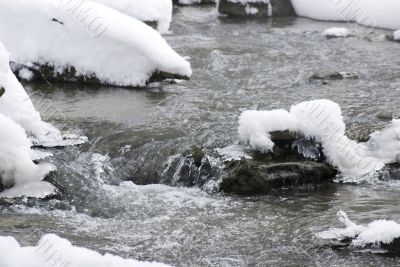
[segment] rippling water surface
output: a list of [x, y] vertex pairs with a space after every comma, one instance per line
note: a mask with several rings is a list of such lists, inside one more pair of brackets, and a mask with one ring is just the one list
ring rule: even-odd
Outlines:
[[[385, 31], [377, 29], [367, 35], [357, 33], [351, 38], [326, 40], [319, 32], [333, 26], [350, 26], [339, 23], [319, 22], [301, 18], [288, 18], [260, 21], [241, 21], [219, 18], [214, 8], [185, 7], [176, 10], [172, 27], [173, 34], [166, 36], [167, 42], [181, 54], [190, 57], [194, 73], [191, 81], [174, 84], [152, 84], [148, 89], [134, 89], [95, 87], [70, 84], [27, 84], [26, 88], [44, 117], [64, 130], [87, 135], [90, 141], [84, 146], [53, 150], [55, 155], [51, 160], [59, 169], [51, 179], [62, 193], [62, 199], [46, 201], [21, 200], [16, 206], [0, 206], [0, 234], [16, 236], [23, 244], [34, 244], [43, 233], [53, 232], [71, 240], [74, 244], [141, 260], [152, 260], [183, 266], [391, 266], [399, 264], [399, 259], [352, 250], [334, 250], [315, 237], [315, 233], [338, 225], [335, 215], [337, 210], [346, 210], [351, 219], [359, 223], [366, 223], [379, 218], [393, 219], [400, 222], [400, 182], [393, 180], [355, 185], [337, 184], [324, 185], [311, 189], [285, 190], [266, 196], [244, 198], [219, 194], [208, 194], [196, 188], [182, 188], [159, 185], [159, 175], [170, 156], [182, 153], [195, 145], [208, 149], [225, 146], [237, 142], [237, 120], [241, 111], [248, 109], [289, 108], [291, 104], [318, 98], [327, 98], [341, 104], [349, 134], [361, 127], [379, 128], [386, 124], [375, 117], [382, 111], [390, 111], [400, 115], [400, 45], [384, 40]], [[361, 79], [333, 81], [326, 85], [306, 80], [313, 73], [326, 70], [356, 72]]]

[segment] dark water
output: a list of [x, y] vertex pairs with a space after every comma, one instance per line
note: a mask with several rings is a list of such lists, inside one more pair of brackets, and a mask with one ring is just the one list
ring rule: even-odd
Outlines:
[[[376, 29], [369, 36], [358, 32], [351, 38], [327, 40], [321, 36], [320, 31], [333, 26], [352, 26], [339, 23], [320, 22], [299, 18], [259, 21], [235, 21], [218, 17], [214, 8], [177, 8], [172, 27], [173, 33], [165, 38], [181, 55], [190, 57], [194, 74], [190, 81], [176, 84], [160, 83], [145, 89], [132, 89], [97, 87], [84, 87], [72, 84], [57, 85], [29, 84], [25, 86], [44, 118], [65, 131], [77, 132], [89, 137], [89, 143], [81, 147], [71, 147], [52, 151], [55, 155], [51, 160], [58, 168], [57, 174], [50, 179], [64, 193], [61, 200], [39, 201], [22, 200], [18, 205], [0, 207], [0, 235], [13, 235], [24, 244], [34, 244], [42, 234], [51, 232], [70, 239], [74, 244], [141, 260], [152, 260], [180, 266], [394, 266], [400, 263], [398, 259], [351, 250], [335, 251], [315, 237], [316, 233], [339, 225], [335, 216], [337, 210], [345, 210], [351, 219], [359, 223], [366, 223], [379, 218], [393, 219], [400, 222], [400, 183], [394, 180], [353, 185], [333, 184], [311, 189], [285, 190], [268, 196], [242, 198], [220, 194], [209, 194], [196, 188], [180, 188], [163, 185], [140, 185], [159, 182], [159, 176], [169, 157], [186, 151], [196, 145], [210, 150], [237, 142], [237, 118], [246, 109], [288, 108], [293, 104], [311, 99], [328, 98], [340, 104], [350, 133], [360, 127], [375, 128], [385, 125], [375, 117], [381, 110], [400, 114], [400, 45], [383, 40], [385, 31]], [[325, 70], [348, 71], [360, 74], [360, 79], [335, 81], [326, 85], [316, 82], [310, 83], [306, 79], [315, 72]]]

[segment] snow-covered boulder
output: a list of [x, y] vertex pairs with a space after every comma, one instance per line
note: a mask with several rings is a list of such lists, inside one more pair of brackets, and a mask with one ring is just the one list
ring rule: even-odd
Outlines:
[[9, 67], [9, 54], [3, 44], [0, 41], [0, 88], [3, 88], [4, 93], [0, 99], [0, 113], [12, 119], [24, 128], [35, 145], [50, 146], [59, 145], [63, 142], [63, 138], [59, 130], [58, 130], [46, 122], [42, 121], [40, 114], [35, 109], [29, 97]]
[[268, 17], [272, 16], [276, 17], [281, 16], [294, 16], [295, 14], [293, 7], [290, 0], [219, 0], [218, 5], [218, 10], [220, 14], [227, 15], [231, 17]]
[[273, 150], [275, 145], [270, 133], [278, 131], [289, 131], [301, 134], [316, 141], [322, 145], [324, 154], [326, 158], [327, 163], [339, 169], [344, 175], [351, 176], [360, 176], [381, 169], [387, 164], [397, 162], [400, 151], [400, 143], [397, 136], [400, 129], [400, 120], [394, 120], [383, 130], [372, 133], [369, 141], [358, 143], [348, 138], [345, 134], [345, 126], [339, 105], [329, 100], [315, 100], [300, 103], [291, 107], [290, 111], [282, 110], [260, 111], [250, 110], [242, 113], [239, 120], [239, 135], [241, 143], [248, 146], [253, 149], [265, 153]]
[[111, 85], [124, 86], [144, 86], [149, 80], [157, 78], [175, 78], [188, 79], [192, 72], [189, 63], [173, 50], [156, 30], [134, 18], [130, 17], [102, 4], [91, 1], [64, 1], [42, 0], [15, 0], [11, 1], [0, 1], [0, 35], [3, 42], [10, 51], [12, 61], [19, 63], [50, 80], [94, 82]]
[[154, 262], [142, 262], [130, 259], [124, 259], [120, 257], [109, 254], [103, 255], [95, 251], [80, 247], [74, 246], [67, 240], [59, 237], [53, 234], [48, 234], [43, 237], [35, 247], [21, 247], [19, 243], [12, 237], [0, 237], [0, 249], [1, 253], [0, 262], [0, 266], [5, 267], [33, 267], [56, 266], [87, 267], [167, 267], [167, 265]]
[[333, 27], [335, 28], [330, 28], [323, 31], [322, 35], [329, 39], [334, 38], [345, 38], [350, 36], [350, 31], [346, 28], [340, 27]]
[[0, 191], [8, 189], [0, 193], [0, 197], [14, 197], [18, 196], [45, 197], [48, 195], [53, 193], [55, 188], [51, 184], [41, 181], [55, 168], [52, 165], [44, 164], [35, 165], [32, 160], [31, 142], [27, 137], [23, 128], [12, 120], [4, 115], [0, 114]]
[[400, 43], [400, 30], [398, 30], [390, 34], [386, 35], [386, 38], [391, 41], [398, 42]]
[[139, 0], [93, 0], [96, 2], [102, 3], [123, 13], [137, 19], [147, 23], [157, 23], [157, 28], [160, 33], [167, 33], [169, 29], [172, 18], [172, 0], [145, 0], [147, 1]]
[[[336, 241], [340, 243], [334, 243], [335, 247], [340, 246], [345, 247], [350, 246], [358, 249], [362, 248], [369, 249], [377, 249], [380, 253], [384, 252], [400, 256], [400, 225], [394, 221], [384, 220], [375, 220], [366, 226], [358, 225], [350, 220], [344, 211], [339, 211], [337, 214], [339, 220], [347, 227], [342, 229], [335, 228], [316, 234], [319, 238]], [[384, 248], [384, 251], [380, 250]]]
[[[397, 18], [400, 11], [400, 1], [396, 0], [382, 0], [378, 1], [374, 0], [347, 0], [343, 1], [321, 0], [291, 0], [297, 15], [320, 20], [345, 21], [349, 22], [353, 21], [372, 28], [377, 27], [392, 29], [400, 29], [400, 20]], [[362, 28], [356, 27], [358, 31]]]

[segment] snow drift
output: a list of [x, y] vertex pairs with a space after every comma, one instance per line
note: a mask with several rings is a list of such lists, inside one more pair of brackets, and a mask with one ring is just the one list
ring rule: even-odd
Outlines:
[[173, 50], [166, 42], [157, 31], [136, 19], [123, 14], [107, 6], [91, 1], [14, 0], [12, 1], [0, 1], [0, 35], [4, 44], [8, 48], [11, 55], [11, 60], [29, 67], [45, 66], [41, 73], [56, 80], [77, 81], [93, 81], [105, 84], [121, 86], [144, 86], [154, 74], [159, 73], [178, 78], [189, 78], [191, 74], [190, 64]]
[[125, 14], [144, 22], [157, 22], [157, 28], [160, 33], [167, 33], [169, 29], [172, 18], [172, 11], [173, 9], [172, 0], [145, 0], [147, 1], [139, 0], [95, 0], [93, 1], [101, 3], [117, 10]]
[[328, 0], [291, 0], [297, 14], [297, 15], [311, 18], [321, 20], [346, 21], [352, 21], [371, 27], [379, 27], [391, 29], [400, 29], [400, 20], [397, 18], [400, 11], [400, 1], [396, 0]]
[[5, 267], [42, 267], [46, 266], [61, 267], [69, 266], [74, 267], [167, 267], [167, 265], [153, 262], [141, 262], [129, 259], [124, 259], [120, 257], [109, 254], [102, 255], [97, 252], [84, 248], [74, 246], [67, 240], [59, 237], [53, 234], [48, 234], [43, 237], [35, 247], [21, 247], [17, 241], [12, 237], [0, 237], [0, 249], [1, 253], [0, 262], [0, 266]]
[[400, 120], [394, 120], [384, 130], [373, 133], [369, 141], [365, 143], [358, 143], [350, 139], [345, 136], [345, 126], [339, 105], [329, 100], [315, 100], [298, 104], [291, 107], [290, 112], [285, 110], [257, 111], [252, 110], [243, 112], [240, 117], [238, 131], [241, 142], [255, 149], [265, 152], [272, 151], [274, 144], [271, 139], [270, 132], [287, 130], [300, 133], [309, 138], [313, 138], [322, 144], [324, 153], [329, 163], [338, 168], [344, 175], [353, 176], [363, 175], [383, 168], [386, 164], [396, 162], [400, 151], [400, 143], [398, 140], [398, 134], [400, 134]]

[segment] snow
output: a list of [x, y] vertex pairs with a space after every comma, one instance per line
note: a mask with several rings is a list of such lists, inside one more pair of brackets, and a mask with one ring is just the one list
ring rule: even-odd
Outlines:
[[0, 262], [0, 266], [5, 267], [42, 267], [46, 266], [59, 267], [69, 266], [78, 267], [165, 267], [168, 265], [154, 262], [142, 262], [130, 259], [124, 259], [120, 257], [109, 254], [102, 255], [95, 251], [80, 247], [74, 246], [68, 240], [61, 238], [54, 234], [47, 234], [40, 240], [37, 246], [33, 247], [21, 247], [17, 241], [12, 237], [0, 237], [0, 249], [1, 253]]
[[399, 41], [400, 41], [400, 30], [398, 30], [393, 33], [394, 39], [394, 40]]
[[168, 32], [172, 18], [172, 11], [173, 9], [172, 0], [145, 0], [147, 1], [139, 0], [95, 0], [93, 1], [101, 3], [117, 10], [125, 14], [144, 22], [157, 22], [158, 27], [157, 28], [160, 33], [168, 33]]
[[189, 63], [172, 49], [156, 30], [136, 19], [123, 14], [102, 4], [91, 1], [81, 1], [79, 5], [70, 1], [36, 0], [14, 0], [12, 1], [0, 1], [0, 35], [4, 44], [8, 48], [11, 55], [11, 60], [26, 65], [37, 63], [43, 65], [48, 64], [56, 69], [59, 73], [71, 66], [75, 68], [77, 76], [96, 77], [101, 83], [122, 86], [144, 86], [154, 72], [160, 71], [190, 78], [192, 72]]
[[[354, 21], [373, 28], [375, 27], [379, 27], [391, 29], [400, 29], [400, 21], [398, 18], [398, 14], [400, 10], [400, 1], [396, 0], [382, 0], [378, 1], [374, 0], [317, 0], [319, 1], [311, 0], [291, 0], [297, 15], [322, 20], [345, 21]], [[357, 27], [355, 28], [359, 29], [361, 28]]]
[[285, 110], [259, 111], [251, 110], [243, 112], [239, 119], [239, 136], [241, 143], [249, 146], [254, 149], [264, 152], [271, 151], [274, 146], [269, 133], [275, 131], [283, 131], [287, 130], [300, 133], [309, 138], [313, 138], [322, 144], [324, 153], [327, 159], [327, 162], [338, 168], [344, 175], [353, 176], [361, 176], [383, 168], [386, 164], [398, 161], [397, 156], [400, 152], [400, 143], [397, 139], [400, 133], [400, 120], [393, 120], [384, 130], [373, 133], [370, 140], [366, 143], [358, 143], [350, 139], [345, 136], [345, 126], [339, 105], [329, 100], [313, 100], [292, 106], [289, 112]]
[[350, 35], [350, 31], [346, 28], [341, 28], [333, 27], [335, 28], [330, 28], [325, 30], [322, 34], [323, 36], [328, 37], [340, 37], [344, 38], [349, 36]]
[[352, 238], [353, 240], [351, 244], [356, 247], [364, 247], [370, 245], [378, 246], [382, 243], [389, 244], [394, 241], [395, 238], [400, 238], [400, 225], [394, 221], [384, 220], [376, 220], [372, 222], [366, 226], [358, 225], [350, 221], [347, 217], [346, 213], [341, 210], [338, 214], [339, 219], [345, 224], [346, 228], [342, 229], [337, 229], [337, 228], [322, 232], [317, 234], [317, 236], [323, 239], [331, 239], [342, 240], [348, 238]]
[[23, 128], [9, 118], [1, 114], [0, 115], [0, 144], [0, 175], [3, 186], [7, 188], [11, 188], [0, 193], [0, 197], [14, 197], [24, 195], [34, 197], [43, 197], [43, 194], [54, 191], [54, 187], [45, 182], [41, 182], [47, 174], [54, 170], [54, 166], [47, 164], [42, 164], [36, 165], [32, 162], [31, 155], [31, 142], [27, 137]]

